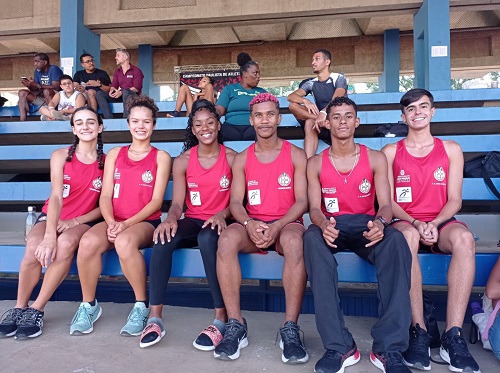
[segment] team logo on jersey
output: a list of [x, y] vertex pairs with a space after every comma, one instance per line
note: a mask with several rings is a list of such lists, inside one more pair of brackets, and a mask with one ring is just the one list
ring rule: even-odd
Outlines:
[[94, 189], [101, 189], [102, 185], [102, 180], [100, 176], [97, 177], [97, 178], [92, 181], [92, 186], [93, 184]]
[[400, 173], [397, 177], [396, 182], [399, 183], [406, 182], [410, 182], [410, 175], [405, 175], [405, 171], [404, 170], [400, 170]]
[[400, 175], [403, 176], [404, 176], [405, 172], [404, 170], [400, 170]]
[[230, 183], [230, 182], [226, 175], [223, 175], [221, 179], [220, 180], [220, 184], [221, 188], [226, 189], [229, 187]]
[[445, 172], [442, 166], [439, 166], [434, 172], [434, 178], [438, 181], [440, 182], [444, 180], [446, 176]]
[[287, 173], [283, 172], [278, 178], [278, 183], [283, 187], [289, 186], [291, 182], [291, 178]]
[[369, 193], [371, 188], [371, 184], [367, 179], [363, 179], [359, 186], [359, 189], [361, 193], [365, 194]]
[[148, 170], [142, 174], [142, 180], [146, 183], [151, 183], [153, 180], [153, 176], [150, 170]]

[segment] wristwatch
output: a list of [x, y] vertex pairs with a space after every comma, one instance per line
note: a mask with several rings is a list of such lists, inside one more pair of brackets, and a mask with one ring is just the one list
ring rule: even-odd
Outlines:
[[389, 227], [390, 223], [388, 222], [387, 221], [384, 217], [380, 216], [376, 216], [376, 220], [377, 219], [383, 224], [384, 228], [385, 228]]
[[250, 221], [254, 219], [252, 218], [248, 218], [250, 219], [245, 220], [243, 223], [244, 228], [246, 229], [247, 226]]

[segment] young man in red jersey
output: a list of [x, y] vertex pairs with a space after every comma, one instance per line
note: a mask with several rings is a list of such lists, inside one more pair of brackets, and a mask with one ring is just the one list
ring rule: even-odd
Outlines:
[[[387, 162], [383, 153], [354, 142], [354, 133], [359, 124], [356, 104], [347, 97], [335, 97], [326, 109], [328, 120], [326, 126], [330, 130], [332, 145], [320, 154], [309, 159], [307, 168], [309, 210], [312, 223], [304, 235], [304, 254], [307, 272], [313, 293], [317, 328], [326, 351], [323, 357], [316, 363], [315, 372], [328, 373], [344, 372], [345, 367], [356, 364], [361, 358], [353, 337], [345, 325], [338, 292], [338, 264], [333, 254], [342, 251], [351, 251], [376, 267], [378, 284], [379, 318], [372, 328], [373, 345], [370, 359], [376, 367], [387, 373], [410, 373], [409, 368], [404, 364], [402, 354], [408, 346], [408, 326], [410, 322], [410, 301], [409, 297], [411, 258], [404, 236], [388, 224], [392, 218], [390, 187], [387, 176]], [[380, 209], [375, 210], [375, 196]]]
[[450, 366], [450, 370], [457, 372], [479, 372], [479, 366], [469, 352], [461, 330], [475, 275], [475, 245], [473, 235], [464, 224], [456, 220], [453, 216], [461, 209], [464, 158], [461, 148], [455, 141], [444, 141], [432, 136], [430, 129], [430, 122], [435, 112], [433, 96], [429, 91], [422, 89], [412, 89], [403, 95], [400, 101], [403, 121], [408, 124], [409, 132], [407, 137], [397, 143], [385, 146], [383, 151], [386, 155], [389, 166], [389, 176], [393, 197], [393, 204], [394, 217], [399, 220], [392, 225], [404, 234], [412, 253], [411, 292], [412, 321], [410, 331], [410, 347], [404, 354], [405, 361], [408, 366], [424, 370], [431, 370], [429, 355], [430, 338], [425, 328], [422, 297], [422, 277], [417, 255], [419, 249], [440, 253], [452, 254], [452, 258], [448, 272], [448, 296], [446, 329], [442, 337], [440, 355]]
[[[281, 119], [278, 100], [270, 93], [263, 93], [256, 96], [250, 103], [250, 122], [257, 134], [257, 141], [235, 157], [232, 167], [233, 179], [231, 188], [230, 211], [237, 223], [231, 225], [222, 232], [219, 239], [217, 261], [217, 273], [229, 321], [226, 325], [224, 339], [215, 349], [214, 357], [225, 360], [233, 360], [239, 357], [240, 349], [247, 346], [247, 324], [241, 313], [240, 300], [241, 271], [237, 253], [267, 253], [267, 250], [275, 250], [284, 257], [283, 280], [286, 302], [285, 319], [280, 330], [280, 346], [283, 350], [282, 361], [290, 364], [305, 363], [309, 358], [299, 335], [300, 328], [297, 323], [302, 303], [306, 280], [303, 253], [303, 243], [302, 238], [304, 230], [302, 216], [307, 208], [306, 154], [303, 150], [278, 137], [277, 128]], [[247, 202], [244, 206], [245, 195]]]

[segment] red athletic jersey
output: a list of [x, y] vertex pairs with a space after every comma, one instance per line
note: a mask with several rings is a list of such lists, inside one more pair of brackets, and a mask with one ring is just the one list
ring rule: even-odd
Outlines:
[[246, 209], [250, 217], [256, 219], [268, 222], [282, 218], [288, 211], [295, 202], [294, 179], [294, 167], [291, 154], [291, 144], [283, 139], [282, 148], [277, 158], [272, 163], [261, 163], [257, 158], [255, 154], [255, 143], [248, 148], [245, 168], [247, 199]]
[[359, 144], [359, 159], [351, 174], [348, 172], [340, 172], [340, 177], [330, 160], [329, 153], [329, 149], [324, 150], [322, 154], [322, 166], [320, 174], [320, 180], [322, 200], [321, 209], [327, 218], [334, 216], [349, 214], [362, 214], [375, 215], [374, 201], [376, 194], [373, 178], [373, 172], [370, 165], [367, 148], [363, 145]]
[[[80, 161], [75, 153], [72, 158], [72, 162], [65, 162], [63, 169], [63, 203], [60, 215], [60, 220], [69, 220], [86, 214], [96, 208], [100, 194], [102, 185], [103, 170], [99, 170], [97, 160], [91, 164], [85, 164]], [[49, 200], [47, 199], [42, 209], [43, 213], [47, 213]]]
[[186, 182], [187, 186], [186, 199], [187, 209], [185, 213], [186, 217], [206, 220], [224, 209], [229, 205], [230, 195], [230, 187], [232, 180], [232, 173], [226, 157], [226, 146], [220, 145], [220, 150], [218, 158], [215, 164], [207, 170], [200, 164], [197, 151], [199, 146], [191, 148], [186, 174]]
[[394, 185], [394, 199], [402, 209], [414, 218], [423, 221], [428, 222], [434, 219], [441, 211], [447, 200], [447, 183], [449, 168], [449, 159], [442, 140], [434, 137], [434, 146], [431, 152], [425, 157], [415, 157], [409, 154], [403, 139], [398, 142], [393, 165]]
[[[116, 160], [114, 173], [113, 212], [116, 221], [123, 221], [138, 213], [141, 210], [151, 201], [155, 184], [157, 171], [157, 157], [158, 149], [154, 147], [149, 152], [146, 157], [139, 161], [133, 161], [128, 156], [128, 150], [130, 146], [125, 146], [120, 149]], [[144, 220], [151, 220], [160, 219], [161, 215], [161, 210], [159, 210]]]

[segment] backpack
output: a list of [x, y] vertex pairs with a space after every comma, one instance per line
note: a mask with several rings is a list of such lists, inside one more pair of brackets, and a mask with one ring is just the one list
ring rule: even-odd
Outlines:
[[500, 198], [500, 193], [493, 184], [491, 178], [495, 178], [500, 177], [500, 152], [496, 151], [491, 151], [491, 152], [471, 158], [471, 159], [464, 163], [464, 177], [473, 178], [482, 178], [489, 189], [499, 200]]
[[374, 136], [379, 137], [403, 137], [407, 136], [408, 132], [408, 127], [406, 123], [400, 121], [397, 123], [389, 123], [378, 126], [374, 133]]

